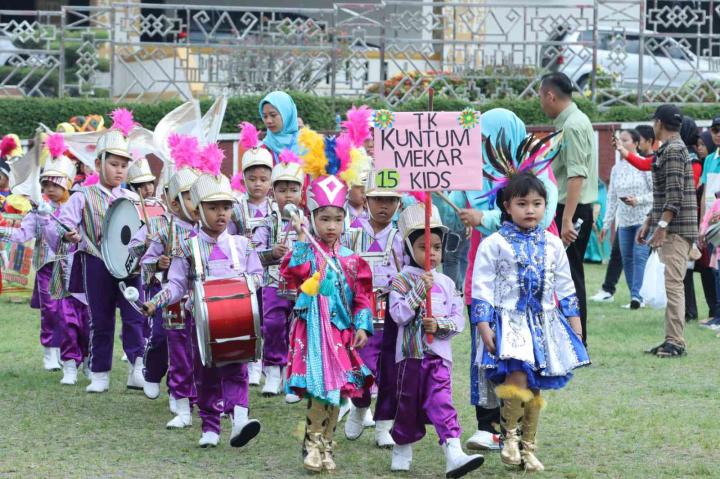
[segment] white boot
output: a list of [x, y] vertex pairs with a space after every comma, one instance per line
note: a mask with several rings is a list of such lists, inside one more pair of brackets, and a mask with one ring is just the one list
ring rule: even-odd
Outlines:
[[259, 421], [248, 418], [248, 409], [240, 406], [235, 406], [233, 412], [233, 422], [230, 443], [232, 447], [241, 447], [245, 445], [259, 433], [261, 428]]
[[402, 445], [398, 445], [397, 444], [393, 447], [392, 454], [391, 471], [409, 471], [412, 460], [412, 444]]
[[160, 383], [154, 383], [145, 381], [143, 388], [143, 391], [146, 397], [153, 400], [158, 398], [160, 393]]
[[249, 386], [259, 386], [260, 384], [262, 373], [262, 366], [261, 361], [256, 361], [248, 363]]
[[69, 360], [63, 362], [63, 377], [60, 382], [61, 384], [68, 385], [75, 385], [77, 382], [77, 376], [78, 372], [77, 367], [75, 360]]
[[285, 402], [288, 404], [293, 404], [297, 403], [301, 401], [300, 397], [293, 393], [287, 393], [285, 397]]
[[338, 422], [342, 421], [345, 415], [349, 413], [353, 406], [351, 401], [349, 400], [342, 405], [340, 407]]
[[171, 413], [176, 414], [177, 414], [177, 410], [176, 401], [175, 397], [171, 394], [169, 394], [169, 409]]
[[483, 455], [469, 455], [465, 454], [461, 447], [459, 438], [450, 438], [442, 445], [446, 459], [446, 478], [459, 478], [480, 467], [484, 461]]
[[169, 429], [183, 429], [192, 425], [192, 416], [190, 402], [188, 398], [176, 399], [176, 416], [172, 420], [167, 423], [166, 428]]
[[219, 435], [214, 432], [203, 432], [198, 444], [201, 448], [214, 447], [218, 446], [219, 440]]
[[282, 385], [282, 379], [281, 368], [278, 366], [267, 366], [265, 369], [265, 383], [262, 392], [263, 396], [274, 396], [278, 395], [281, 391]]
[[365, 414], [363, 418], [363, 427], [366, 428], [375, 427], [375, 420], [374, 422], [372, 411], [368, 408], [366, 408], [366, 410]]
[[143, 365], [143, 357], [137, 357], [134, 364], [129, 366], [128, 378], [127, 383], [127, 388], [135, 390], [142, 390], [144, 386]]
[[357, 408], [353, 406], [349, 413], [346, 421], [344, 430], [347, 439], [352, 440], [356, 440], [361, 436], [364, 429], [363, 421], [368, 410], [368, 408]]
[[395, 443], [391, 436], [390, 431], [393, 425], [393, 420], [379, 420], [375, 422], [375, 441], [377, 446], [381, 448], [389, 448], [395, 445]]
[[62, 369], [61, 365], [59, 361], [59, 349], [55, 348], [45, 347], [44, 349], [43, 362], [43, 366], [45, 370], [50, 371], [56, 371]]
[[86, 388], [86, 392], [91, 393], [100, 393], [105, 392], [109, 390], [109, 372], [91, 372], [90, 378], [91, 382]]

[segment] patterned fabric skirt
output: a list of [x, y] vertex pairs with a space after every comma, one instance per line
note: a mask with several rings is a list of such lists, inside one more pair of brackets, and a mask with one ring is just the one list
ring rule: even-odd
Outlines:
[[565, 386], [572, 377], [572, 370], [590, 364], [589, 356], [581, 340], [577, 337], [560, 311], [556, 309], [539, 314], [528, 314], [515, 311], [496, 310], [494, 327], [496, 346], [496, 355], [490, 354], [487, 350], [483, 351], [480, 367], [484, 369], [487, 379], [497, 384], [503, 383], [507, 374], [519, 371], [526, 373], [528, 380], [528, 387], [532, 389], [559, 389]]
[[[291, 325], [288, 361], [286, 369], [286, 390], [301, 397], [310, 396], [332, 405], [339, 405], [342, 399], [362, 396], [364, 388], [372, 386], [374, 379], [370, 370], [363, 362], [356, 350], [351, 347], [355, 334], [351, 328], [341, 331], [332, 325], [332, 342], [337, 349], [338, 364], [326, 365], [324, 367], [308, 368], [308, 361], [323, 362], [323, 357], [308, 358], [307, 346], [308, 342], [307, 325], [305, 320], [296, 316]], [[326, 370], [328, 366], [334, 370], [342, 371], [346, 380], [343, 386], [338, 390], [326, 390], [324, 379], [321, 374], [311, 372]]]

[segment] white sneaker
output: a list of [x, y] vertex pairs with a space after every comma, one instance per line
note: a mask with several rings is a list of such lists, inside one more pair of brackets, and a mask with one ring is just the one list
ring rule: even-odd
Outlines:
[[153, 400], [158, 398], [160, 393], [160, 383], [154, 383], [145, 381], [143, 387], [143, 391], [146, 397]]
[[143, 357], [137, 357], [134, 365], [129, 365], [128, 377], [127, 384], [127, 389], [138, 390], [143, 390], [144, 384], [145, 383], [143, 373]]
[[97, 373], [91, 372], [91, 382], [86, 388], [86, 392], [91, 393], [100, 393], [105, 392], [109, 390], [109, 372], [99, 372]]
[[176, 400], [174, 396], [171, 394], [168, 395], [169, 401], [169, 409], [171, 413], [176, 414], [177, 412]]
[[265, 382], [264, 386], [262, 390], [262, 395], [267, 397], [272, 396], [276, 396], [281, 392], [282, 384], [282, 379], [281, 368], [278, 366], [267, 366], [265, 369]]
[[498, 434], [494, 434], [490, 432], [481, 430], [477, 430], [465, 443], [465, 448], [472, 450], [500, 450], [500, 438]]
[[201, 448], [214, 447], [218, 446], [219, 440], [219, 435], [214, 432], [203, 432], [198, 444]]
[[128, 358], [126, 354], [127, 353], [123, 353], [122, 358], [121, 356], [121, 361], [126, 362], [128, 362]]
[[184, 398], [176, 400], [176, 417], [167, 423], [166, 428], [169, 429], [183, 429], [192, 425], [192, 416], [189, 398]]
[[293, 404], [297, 403], [301, 401], [301, 398], [295, 394], [291, 393], [285, 395], [285, 402], [289, 404]]
[[391, 471], [409, 471], [412, 460], [412, 444], [402, 445], [398, 445], [397, 444], [393, 447], [392, 454]]
[[343, 417], [348, 414], [352, 408], [352, 402], [348, 399], [343, 406], [341, 404], [338, 418], [338, 422], [342, 421]]
[[347, 418], [344, 429], [346, 438], [350, 440], [356, 440], [362, 435], [364, 428], [363, 422], [365, 418], [366, 412], [368, 412], [368, 408], [357, 408], [353, 407], [350, 411]]
[[61, 384], [68, 385], [75, 385], [77, 382], [77, 375], [78, 373], [77, 366], [74, 360], [63, 361], [63, 377], [60, 382]]
[[624, 309], [629, 309], [631, 308], [631, 304], [630, 303], [620, 306]]
[[395, 443], [390, 433], [393, 425], [393, 420], [379, 420], [375, 422], [375, 440], [377, 447], [384, 448], [388, 448], [393, 447]]
[[442, 445], [446, 458], [446, 478], [459, 478], [480, 467], [484, 461], [484, 457], [478, 454], [472, 455], [465, 454], [461, 447], [459, 438], [450, 438]]
[[59, 360], [59, 348], [55, 348], [45, 347], [43, 357], [43, 366], [46, 371], [57, 371], [62, 369], [62, 366]]
[[614, 301], [614, 295], [602, 289], [600, 289], [595, 295], [589, 298], [591, 301], [596, 302], [610, 302]]
[[241, 447], [245, 445], [251, 440], [259, 434], [261, 427], [259, 421], [248, 418], [248, 409], [240, 406], [235, 406], [233, 412], [233, 423], [230, 441], [231, 447]]
[[259, 386], [260, 384], [262, 373], [262, 365], [261, 361], [256, 361], [248, 363], [249, 386]]

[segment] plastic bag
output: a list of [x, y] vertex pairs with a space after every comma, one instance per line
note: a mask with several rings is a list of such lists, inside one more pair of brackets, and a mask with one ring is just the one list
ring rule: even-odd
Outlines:
[[640, 293], [646, 305], [654, 309], [664, 309], [667, 304], [667, 299], [665, 287], [665, 266], [660, 259], [659, 255], [656, 251], [651, 253], [646, 264], [642, 285]]

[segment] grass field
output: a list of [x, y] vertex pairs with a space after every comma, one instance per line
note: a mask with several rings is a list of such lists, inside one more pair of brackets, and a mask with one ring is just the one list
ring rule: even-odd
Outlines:
[[[301, 467], [300, 448], [304, 405], [288, 406], [282, 398], [262, 399], [258, 389], [251, 390], [251, 415], [261, 421], [263, 430], [256, 440], [241, 450], [228, 445], [229, 422], [224, 422], [220, 448], [206, 450], [197, 448], [201, 421], [195, 414], [193, 428], [178, 432], [163, 429], [170, 416], [165, 395], [154, 401], [125, 389], [126, 365], [120, 362], [121, 349], [117, 343], [110, 393], [99, 395], [86, 395], [84, 377], [77, 386], [60, 386], [61, 374], [42, 371], [37, 313], [24, 305], [13, 305], [0, 299], [0, 477], [119, 477], [126, 478], [185, 477], [287, 478], [308, 477]], [[662, 312], [650, 310], [630, 311], [619, 308], [629, 299], [623, 282], [615, 303], [591, 306], [589, 324], [591, 367], [579, 370], [566, 389], [548, 394], [548, 406], [541, 418], [538, 455], [548, 468], [542, 477], [583, 478], [651, 478], [720, 477], [720, 376], [718, 369], [720, 338], [692, 323], [686, 328], [689, 356], [677, 359], [661, 359], [642, 354], [644, 349], [659, 343], [663, 337]], [[444, 458], [433, 429], [415, 448], [411, 474], [390, 474], [390, 451], [374, 449], [372, 429], [352, 444], [338, 428], [335, 477], [350, 478], [398, 477], [444, 477]], [[474, 411], [469, 404], [469, 332], [455, 338], [454, 398], [466, 439], [475, 430]], [[496, 453], [488, 453], [484, 467], [468, 477], [516, 477], [522, 474], [504, 469]], [[603, 266], [589, 266], [588, 291], [593, 295], [602, 279]], [[700, 311], [706, 311], [699, 288]]]

